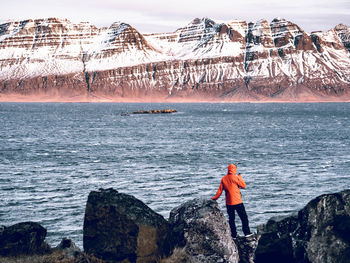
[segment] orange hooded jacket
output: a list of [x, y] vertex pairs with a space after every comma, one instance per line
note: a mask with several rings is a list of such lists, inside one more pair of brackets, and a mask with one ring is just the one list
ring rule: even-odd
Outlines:
[[225, 190], [226, 201], [226, 205], [235, 205], [240, 204], [242, 203], [241, 194], [239, 188], [243, 188], [247, 187], [243, 179], [240, 174], [236, 175], [237, 171], [237, 169], [236, 165], [232, 164], [231, 163], [228, 167], [228, 171], [227, 175], [222, 178], [219, 188], [216, 194], [216, 195], [211, 199], [216, 200], [221, 196], [223, 190]]

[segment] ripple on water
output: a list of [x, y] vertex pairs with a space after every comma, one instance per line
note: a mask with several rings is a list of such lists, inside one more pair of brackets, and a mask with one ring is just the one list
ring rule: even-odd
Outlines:
[[[350, 104], [141, 104], [53, 104], [0, 103], [0, 121], [8, 125], [3, 126], [0, 139], [0, 224], [7, 225], [27, 220], [38, 221], [48, 229], [48, 242], [52, 245], [59, 243], [62, 237], [70, 237], [82, 248], [82, 232], [85, 206], [89, 192], [101, 188], [114, 188], [121, 192], [131, 194], [142, 200], [157, 212], [167, 218], [173, 208], [190, 199], [203, 196], [210, 197], [215, 194], [228, 163], [236, 163], [248, 186], [242, 193], [252, 228], [267, 221], [271, 216], [286, 215], [301, 208], [310, 200], [320, 194], [342, 190], [350, 186], [350, 117]], [[181, 113], [165, 116], [120, 116], [120, 112], [126, 112], [158, 107], [175, 108]], [[224, 196], [218, 201], [225, 214]]]

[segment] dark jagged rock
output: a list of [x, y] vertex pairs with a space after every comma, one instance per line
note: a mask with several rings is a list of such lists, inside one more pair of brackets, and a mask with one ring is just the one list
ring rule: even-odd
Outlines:
[[160, 215], [153, 211], [141, 201], [132, 196], [126, 194], [120, 193], [113, 189], [101, 189], [98, 191], [92, 191], [89, 195], [86, 207], [84, 225], [84, 233], [83, 240], [85, 252], [90, 253], [105, 260], [110, 260], [114, 262], [154, 262], [161, 257], [169, 255], [172, 249], [171, 244], [171, 233], [169, 223]]
[[39, 224], [34, 222], [23, 222], [7, 227], [3, 227], [0, 231], [0, 255], [5, 257], [10, 256], [27, 255], [38, 254], [42, 254], [50, 250], [49, 246], [44, 242], [46, 236], [47, 230]]
[[301, 210], [295, 215], [289, 217], [279, 218], [272, 218], [264, 225], [258, 227], [258, 234], [260, 237], [255, 257], [255, 263], [266, 262], [272, 263], [277, 262], [290, 262], [305, 263], [309, 262], [318, 263], [330, 262], [345, 263], [350, 263], [350, 190], [346, 190], [338, 193], [322, 195], [312, 200]]
[[178, 112], [174, 109], [163, 109], [161, 110], [153, 110], [137, 111], [133, 112], [133, 114], [165, 114]]
[[255, 252], [257, 245], [257, 236], [258, 235], [254, 234], [253, 235], [246, 237], [242, 237], [238, 236], [235, 240], [235, 242], [238, 248], [239, 256], [239, 263], [254, 263], [254, 258]]
[[194, 199], [183, 204], [171, 211], [169, 221], [173, 227], [175, 246], [180, 247], [184, 247], [185, 251], [191, 259], [191, 262], [205, 263], [214, 262], [238, 262], [238, 255], [237, 248], [232, 239], [230, 231], [225, 217], [218, 206], [217, 202], [209, 199]]
[[131, 114], [166, 114], [175, 113], [178, 111], [174, 109], [163, 109], [161, 110], [144, 110], [136, 111], [128, 113], [123, 113], [120, 115], [124, 116], [127, 116]]

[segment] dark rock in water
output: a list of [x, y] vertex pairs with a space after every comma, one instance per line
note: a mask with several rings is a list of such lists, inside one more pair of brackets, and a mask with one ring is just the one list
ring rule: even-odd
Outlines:
[[120, 115], [125, 116], [129, 116], [131, 114], [164, 114], [175, 113], [178, 111], [174, 109], [163, 109], [161, 110], [143, 110], [127, 113], [123, 113]]
[[42, 254], [50, 250], [49, 246], [44, 242], [47, 232], [47, 230], [39, 224], [34, 222], [23, 222], [7, 227], [3, 227], [0, 231], [0, 256], [14, 256], [23, 255]]
[[171, 253], [171, 232], [169, 223], [160, 215], [153, 211], [141, 201], [130, 195], [119, 193], [115, 190], [111, 189], [101, 189], [98, 191], [92, 191], [89, 195], [86, 207], [84, 225], [84, 231], [83, 240], [85, 252], [93, 254], [97, 257], [115, 262], [154, 262], [158, 259]]
[[257, 236], [256, 234], [253, 234], [247, 237], [243, 236], [244, 237], [237, 236], [236, 240], [235, 238], [234, 240], [238, 248], [239, 256], [239, 263], [254, 263], [254, 257], [256, 248], [258, 243]]
[[271, 263], [278, 262], [299, 262], [305, 263], [309, 262], [318, 263], [329, 263], [333, 262], [342, 263], [350, 263], [350, 190], [346, 190], [338, 193], [322, 195], [309, 202], [306, 206], [295, 215], [283, 218], [272, 218], [264, 225], [258, 227], [258, 234], [260, 237], [256, 251], [255, 262], [267, 262]]
[[63, 253], [69, 258], [78, 256], [81, 252], [81, 250], [75, 244], [72, 240], [65, 238], [64, 237], [61, 241], [61, 243], [53, 250], [65, 252]]
[[191, 259], [191, 262], [211, 263], [212, 262], [238, 262], [238, 253], [237, 248], [232, 239], [228, 224], [226, 219], [219, 207], [216, 201], [209, 199], [194, 199], [183, 204], [171, 211], [169, 221], [173, 227], [175, 246], [179, 247], [183, 247], [186, 252]]

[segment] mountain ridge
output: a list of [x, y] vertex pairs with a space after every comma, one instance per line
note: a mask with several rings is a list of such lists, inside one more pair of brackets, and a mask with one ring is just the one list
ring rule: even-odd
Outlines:
[[269, 22], [263, 19], [254, 23], [236, 20], [225, 23], [218, 23], [208, 18], [196, 18], [187, 25], [169, 33], [142, 34], [130, 25], [122, 22], [115, 22], [109, 27], [98, 28], [86, 21], [75, 25], [66, 19], [50, 18], [18, 21], [0, 24], [0, 100], [33, 100], [70, 100], [125, 101], [165, 101], [169, 100], [200, 101], [348, 101], [350, 97], [350, 27], [340, 24], [325, 33], [319, 31], [308, 34], [297, 25], [282, 18], [276, 18]]

